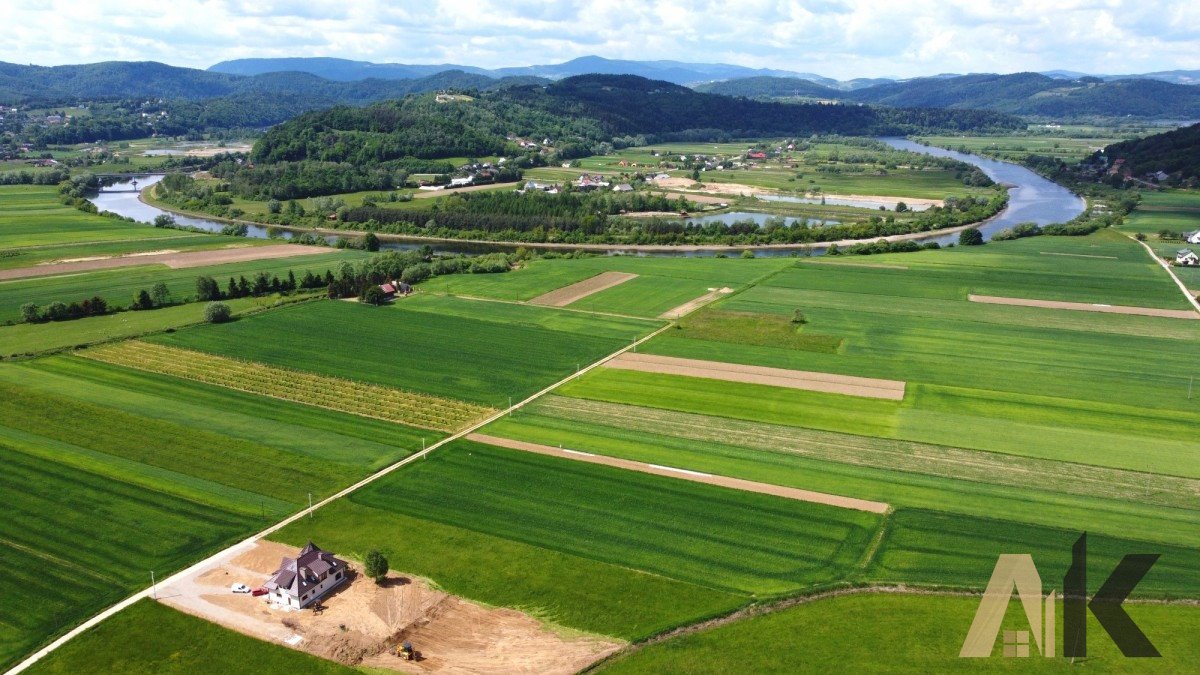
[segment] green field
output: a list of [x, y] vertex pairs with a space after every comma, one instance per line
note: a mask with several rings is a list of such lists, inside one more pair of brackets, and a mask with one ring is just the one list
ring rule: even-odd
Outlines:
[[611, 256], [556, 260], [536, 260], [528, 262], [521, 268], [503, 275], [451, 275], [434, 278], [421, 285], [422, 290], [465, 296], [525, 301], [547, 292], [581, 281], [606, 271], [619, 271], [640, 275], [633, 279], [575, 302], [570, 307], [574, 309], [652, 317], [705, 294], [713, 287], [740, 288], [794, 263], [786, 258], [766, 258], [747, 260], [732, 258], [643, 258], [628, 256]]
[[[203, 323], [206, 303], [191, 303], [144, 311], [132, 311], [62, 322], [0, 326], [0, 357], [34, 354], [59, 350], [122, 338], [131, 337]], [[225, 301], [235, 315], [258, 311], [302, 299], [307, 296], [295, 296], [285, 299], [276, 295], [257, 298], [243, 298]]]
[[1057, 158], [1073, 165], [1109, 145], [1145, 134], [1133, 131], [1123, 132], [1113, 129], [1096, 129], [1097, 134], [1084, 137], [1059, 135], [1046, 133], [1040, 134], [980, 136], [922, 136], [914, 139], [927, 144], [1020, 163], [1031, 155]]
[[1158, 233], [1161, 229], [1177, 233], [1200, 229], [1200, 193], [1193, 191], [1171, 190], [1169, 191], [1146, 191], [1141, 194], [1142, 199], [1137, 208], [1125, 219], [1122, 229], [1132, 232], [1140, 232], [1148, 235]]
[[353, 380], [369, 382], [504, 408], [510, 395], [514, 403], [584, 366], [621, 348], [660, 325], [642, 320], [599, 317], [538, 307], [444, 297], [414, 296], [387, 307], [372, 307], [343, 302], [314, 303], [257, 315], [226, 325], [206, 326], [152, 338], [161, 343]]
[[[1200, 609], [1183, 606], [1134, 605], [1127, 610], [1163, 655], [1161, 659], [1125, 659], [1092, 616], [1088, 617], [1088, 656], [1073, 663], [1064, 658], [1046, 659], [1034, 654], [1028, 659], [1003, 659], [1001, 638], [991, 659], [959, 660], [958, 653], [979, 603], [974, 597], [903, 595], [880, 593], [822, 599], [645, 647], [600, 669], [604, 673], [832, 672], [845, 670], [849, 663], [859, 672], [923, 673], [962, 670], [977, 672], [1076, 672], [1082, 669], [1099, 672], [1182, 672], [1191, 670], [1200, 653], [1193, 637], [1200, 628]], [[1008, 630], [1028, 630], [1017, 601], [1010, 604], [1002, 628]], [[1056, 641], [1062, 654], [1062, 621]], [[1056, 614], [1062, 616], [1061, 603]]]
[[300, 277], [307, 271], [323, 274], [328, 270], [336, 271], [343, 262], [360, 260], [368, 254], [361, 251], [331, 251], [327, 254], [310, 255], [179, 269], [171, 269], [162, 265], [140, 266], [39, 278], [31, 278], [0, 282], [0, 321], [20, 321], [20, 306], [30, 301], [42, 308], [54, 301], [69, 303], [97, 296], [104, 298], [112, 306], [128, 306], [138, 291], [151, 289], [158, 282], [166, 283], [174, 301], [185, 301], [196, 297], [196, 277], [203, 275], [213, 276], [224, 290], [230, 277], [246, 276], [249, 280], [260, 271], [284, 278], [290, 270]]
[[167, 239], [180, 235], [179, 231], [126, 222], [122, 220], [84, 213], [58, 201], [58, 189], [53, 186], [0, 186], [0, 250], [24, 247], [57, 245], [86, 242], [108, 242], [126, 240]]
[[[9, 512], [0, 527], [0, 556], [12, 572], [0, 585], [6, 601], [0, 611], [0, 668], [88, 615], [146, 585], [151, 569], [163, 576], [301, 508], [311, 493], [316, 500], [420, 448], [421, 438], [437, 439], [437, 434], [184, 381], [117, 368], [70, 356], [0, 366], [0, 447], [6, 469], [0, 477]], [[264, 481], [261, 474], [286, 467], [287, 481]]]
[[196, 234], [174, 231], [174, 236], [156, 236], [152, 238], [103, 242], [83, 242], [70, 244], [0, 249], [0, 269], [7, 269], [29, 267], [44, 263], [87, 257], [118, 256], [164, 250], [181, 251], [191, 251], [220, 248], [231, 246], [250, 246], [274, 243], [269, 240], [208, 234]]
[[793, 592], [833, 581], [856, 569], [879, 522], [878, 516], [459, 441], [317, 513], [314, 520], [294, 523], [276, 536], [287, 542], [321, 540], [322, 544], [355, 556], [376, 545], [386, 553], [393, 567], [430, 578], [449, 591], [490, 604], [520, 607], [563, 626], [629, 639], [639, 637], [749, 602], [752, 598]]
[[266, 673], [298, 672], [318, 674], [347, 675], [360, 671], [279, 645], [269, 644], [183, 613], [149, 600], [142, 600], [69, 643], [32, 667], [30, 673], [73, 675], [82, 672], [127, 673], [155, 673], [187, 675], [209, 674], [218, 675], [245, 670], [251, 663], [255, 672]]

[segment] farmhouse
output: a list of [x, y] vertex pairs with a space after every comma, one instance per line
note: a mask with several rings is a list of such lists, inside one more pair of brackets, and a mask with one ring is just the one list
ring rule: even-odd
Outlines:
[[386, 300], [394, 300], [398, 294], [405, 296], [409, 295], [412, 291], [412, 287], [410, 284], [398, 281], [390, 281], [379, 286]]
[[1190, 244], [1200, 244], [1200, 230], [1195, 231], [1187, 232], [1182, 234], [1183, 239]]
[[1175, 260], [1175, 264], [1182, 266], [1200, 266], [1200, 257], [1196, 253], [1189, 249], [1183, 249], [1178, 251]]
[[265, 584], [269, 592], [270, 601], [281, 606], [296, 608], [303, 608], [317, 601], [346, 580], [347, 566], [345, 562], [322, 550], [310, 541], [300, 552], [296, 558], [283, 558], [280, 567]]
[[633, 187], [627, 183], [624, 183], [616, 185], [611, 189], [615, 192], [629, 192], [633, 191]]

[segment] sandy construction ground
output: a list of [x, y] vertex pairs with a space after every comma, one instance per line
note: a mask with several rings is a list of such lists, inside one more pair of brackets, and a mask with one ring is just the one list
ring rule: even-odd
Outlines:
[[608, 271], [576, 283], [549, 292], [529, 300], [529, 304], [557, 307], [563, 307], [588, 296], [606, 289], [613, 287], [639, 276], [635, 274], [613, 271]]
[[663, 313], [658, 318], [670, 320], [678, 319], [707, 304], [713, 301], [722, 295], [732, 293], [732, 289], [726, 287], [710, 289], [706, 294]]
[[655, 186], [682, 191], [688, 194], [731, 195], [769, 195], [778, 194], [777, 190], [744, 184], [719, 182], [711, 183], [699, 183], [703, 186], [698, 189], [692, 189], [698, 182], [689, 178], [672, 177], [654, 181]]
[[1083, 311], [1184, 319], [1200, 319], [1200, 314], [1191, 310], [1176, 310], [1130, 306], [1039, 300], [979, 295], [972, 294], [967, 297], [972, 302], [992, 304], [1035, 307], [1079, 311]]
[[128, 254], [123, 256], [72, 259], [45, 263], [29, 267], [0, 270], [0, 281], [41, 276], [49, 276], [141, 265], [164, 265], [170, 268], [187, 268], [238, 262], [329, 253], [334, 249], [294, 244], [277, 244], [264, 246], [242, 245], [226, 248], [183, 252], [168, 250]]
[[475, 433], [468, 436], [469, 440], [502, 447], [608, 466], [678, 479], [782, 497], [790, 499], [882, 514], [888, 512], [889, 504], [763, 483], [658, 465], [639, 462], [572, 450]]
[[899, 381], [784, 369], [626, 352], [605, 363], [604, 367], [766, 385], [890, 400], [903, 400], [905, 391], [905, 382]]
[[[364, 576], [356, 566], [348, 582], [322, 600], [323, 610], [283, 610], [248, 594], [233, 594], [229, 589], [235, 582], [258, 588], [278, 566], [282, 557], [296, 555], [297, 548], [260, 540], [253, 549], [177, 584], [158, 588], [158, 599], [167, 605], [263, 640], [277, 642], [342, 663], [415, 672], [498, 673], [525, 672], [572, 673], [620, 648], [622, 643], [591, 637], [566, 637], [546, 629], [533, 618], [515, 610], [486, 608], [434, 589], [422, 581], [391, 573], [382, 587]], [[412, 643], [419, 659], [405, 662], [389, 651], [406, 640]]]

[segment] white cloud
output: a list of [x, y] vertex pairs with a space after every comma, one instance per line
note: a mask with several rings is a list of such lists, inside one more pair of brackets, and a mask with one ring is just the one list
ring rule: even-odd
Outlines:
[[1200, 67], [1200, 4], [1191, 1], [1077, 0], [848, 0], [788, 1], [638, 0], [513, 2], [509, 0], [429, 0], [421, 3], [378, 0], [98, 0], [88, 2], [0, 0], [8, 37], [0, 46], [0, 60], [50, 65], [108, 60], [152, 60], [201, 68], [225, 59], [258, 56], [326, 56], [413, 63], [452, 63], [492, 67], [556, 62], [593, 53], [610, 58], [720, 61], [825, 74], [833, 77], [912, 76], [934, 73], [1066, 69], [1098, 73], [1122, 73]]

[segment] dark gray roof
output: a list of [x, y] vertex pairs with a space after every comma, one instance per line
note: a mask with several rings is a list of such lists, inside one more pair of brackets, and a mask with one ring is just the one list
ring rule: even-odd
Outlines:
[[283, 558], [280, 567], [265, 584], [268, 589], [283, 589], [291, 596], [299, 598], [313, 587], [319, 584], [323, 575], [333, 574], [346, 568], [346, 563], [318, 547], [310, 541], [300, 552], [296, 558]]

